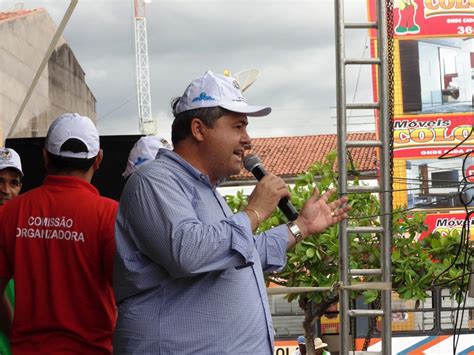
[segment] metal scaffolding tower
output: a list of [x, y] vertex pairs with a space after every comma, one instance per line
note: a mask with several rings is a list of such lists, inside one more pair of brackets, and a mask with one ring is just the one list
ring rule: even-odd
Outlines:
[[[340, 278], [342, 286], [340, 292], [340, 355], [350, 354], [350, 319], [354, 317], [382, 317], [382, 354], [391, 355], [391, 231], [392, 197], [391, 155], [390, 98], [391, 92], [389, 88], [389, 44], [387, 32], [387, 9], [391, 0], [375, 0], [377, 18], [376, 22], [360, 23], [346, 23], [344, 16], [344, 0], [335, 0], [336, 39], [337, 117], [338, 149], [339, 192], [343, 194], [352, 193], [379, 193], [381, 201], [381, 209], [380, 226], [366, 227], [348, 226], [348, 221], [341, 222], [339, 230]], [[373, 147], [379, 149], [381, 174], [378, 186], [349, 186], [347, 176], [347, 156], [349, 149], [358, 147]], [[346, 67], [352, 65], [376, 65], [378, 85], [378, 102], [362, 103], [346, 103]], [[350, 269], [349, 235], [357, 233], [371, 233], [379, 240], [381, 260], [379, 269]], [[378, 111], [378, 141], [347, 141], [347, 110], [357, 110], [374, 109]], [[349, 301], [350, 286], [352, 277], [362, 277], [369, 275], [379, 275], [381, 282], [367, 282], [365, 289], [379, 290], [381, 294], [381, 309], [368, 310], [356, 309], [351, 309]], [[345, 58], [345, 30], [352, 29], [371, 29], [376, 30], [377, 58]]]
[[136, 63], [137, 89], [137, 97], [140, 133], [148, 135], [152, 135], [156, 134], [156, 127], [152, 115], [150, 85], [148, 56], [147, 35], [146, 26], [145, 3], [151, 2], [148, 0], [134, 0], [134, 27], [135, 41]]

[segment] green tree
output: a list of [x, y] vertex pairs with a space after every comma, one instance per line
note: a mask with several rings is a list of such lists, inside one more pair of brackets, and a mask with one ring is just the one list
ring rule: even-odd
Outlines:
[[[420, 213], [408, 213], [401, 210], [393, 213], [392, 234], [392, 286], [401, 298], [419, 301], [426, 299], [428, 290], [438, 276], [437, 283], [446, 283], [454, 297], [460, 298], [468, 278], [462, 286], [459, 282], [462, 271], [463, 256], [455, 259], [456, 251], [461, 240], [459, 233], [454, 232], [442, 238], [438, 233], [431, 234], [420, 243], [417, 239], [419, 234], [428, 228], [423, 224], [425, 216]], [[288, 252], [288, 264], [281, 272], [268, 275], [267, 280], [283, 286], [292, 287], [331, 287], [339, 281], [338, 253], [339, 249], [338, 236], [338, 226], [336, 225], [319, 234], [312, 235]], [[336, 153], [332, 152], [326, 156], [325, 161], [316, 163], [296, 179], [295, 186], [291, 188], [292, 202], [299, 210], [312, 193], [315, 185], [322, 192], [337, 185], [337, 175], [335, 171]], [[329, 307], [338, 301], [339, 293], [330, 291], [309, 293], [287, 295], [289, 303], [296, 298], [304, 314], [303, 326], [309, 355], [313, 354], [314, 335], [315, 323], [327, 312]], [[357, 269], [367, 269], [380, 268], [380, 257], [379, 238], [371, 233], [349, 234], [350, 268]], [[350, 194], [349, 201], [352, 207], [348, 224], [358, 226], [379, 226], [380, 204], [378, 198], [372, 194]], [[277, 209], [274, 214], [260, 225], [259, 231], [263, 231], [286, 222], [285, 216]], [[380, 302], [380, 294], [377, 290], [351, 294], [354, 298], [362, 296], [365, 302], [377, 309]], [[234, 196], [226, 196], [227, 201], [235, 213], [246, 206], [246, 198], [241, 192]], [[351, 283], [378, 281], [376, 276], [352, 278]], [[372, 320], [366, 340], [370, 340], [375, 327], [375, 320]], [[360, 180], [356, 175], [352, 183], [359, 186]], [[442, 274], [452, 263], [449, 272]]]

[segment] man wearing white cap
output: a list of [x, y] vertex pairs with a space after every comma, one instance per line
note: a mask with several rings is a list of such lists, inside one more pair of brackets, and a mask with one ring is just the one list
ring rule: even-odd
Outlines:
[[[17, 196], [21, 192], [23, 174], [20, 156], [16, 151], [10, 148], [0, 148], [0, 207], [10, 200]], [[2, 294], [0, 297], [0, 314], [2, 315], [0, 318], [0, 328], [5, 334], [9, 334], [13, 314], [11, 305], [6, 296]]]
[[134, 145], [131, 150], [128, 157], [126, 168], [122, 175], [126, 179], [139, 168], [150, 162], [154, 160], [158, 152], [161, 148], [172, 150], [172, 146], [167, 140], [162, 137], [156, 136], [144, 136], [139, 139]]
[[315, 355], [331, 355], [329, 351], [325, 350], [325, 349], [327, 346], [327, 344], [322, 341], [320, 337], [319, 339], [318, 337], [314, 339]]
[[[258, 235], [253, 235], [259, 224], [271, 215], [281, 198], [290, 196], [284, 181], [269, 173], [257, 184], [244, 211], [233, 214], [215, 187], [224, 179], [239, 173], [246, 149], [250, 149], [251, 141], [247, 132], [248, 116], [266, 116], [272, 108], [248, 105], [235, 79], [208, 71], [191, 82], [182, 96], [174, 101], [172, 132], [173, 151], [161, 149], [156, 159], [134, 173], [127, 182], [121, 198], [116, 225], [116, 261], [114, 267], [114, 286], [118, 307], [118, 318], [114, 336], [114, 354], [273, 354], [273, 329], [262, 271], [280, 270], [286, 264], [286, 250], [300, 240], [347, 217], [347, 207], [337, 208], [346, 202], [346, 198], [327, 204], [331, 191], [320, 196], [317, 192], [307, 202], [296, 221], [296, 237], [285, 224]], [[331, 208], [338, 211], [331, 214]]]
[[10, 148], [0, 148], [0, 206], [15, 197], [19, 195], [22, 185], [22, 181], [23, 175], [21, 161], [17, 152]]
[[63, 354], [68, 353], [93, 354], [112, 354], [112, 334], [115, 321], [115, 306], [112, 287], [112, 269], [114, 249], [114, 223], [117, 207], [117, 202], [100, 196], [97, 190], [90, 182], [94, 173], [98, 169], [103, 157], [97, 130], [90, 118], [74, 114], [64, 114], [56, 119], [49, 128], [43, 152], [47, 176], [42, 186], [19, 196], [5, 205], [0, 216], [0, 288], [2, 292], [7, 281], [14, 276], [15, 284], [16, 305], [11, 334], [11, 344], [13, 353]]
[[[328, 345], [322, 341], [321, 338], [318, 337], [314, 339], [314, 343], [315, 355], [331, 355], [329, 352], [324, 349]], [[302, 335], [297, 337], [298, 348], [295, 350], [294, 355], [305, 355], [307, 354], [306, 343], [305, 337]]]

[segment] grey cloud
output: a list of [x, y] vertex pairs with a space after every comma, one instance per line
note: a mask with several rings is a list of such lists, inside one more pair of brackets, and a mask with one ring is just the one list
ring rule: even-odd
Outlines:
[[[158, 126], [168, 130], [171, 120], [169, 104], [171, 98], [181, 94], [190, 80], [208, 69], [220, 72], [227, 68], [233, 72], [254, 67], [262, 71], [256, 83], [245, 93], [250, 102], [268, 104], [275, 108], [268, 120], [252, 120], [249, 129], [253, 136], [309, 134], [336, 132], [330, 116], [334, 115], [335, 97], [335, 54], [333, 0], [309, 1], [275, 1], [265, 0], [253, 1], [159, 0], [147, 5], [147, 23], [153, 115], [159, 119]], [[80, 0], [64, 35], [85, 71], [87, 81], [98, 101], [99, 127], [102, 133], [115, 134], [137, 133], [137, 119], [134, 44], [132, 10], [132, 0]], [[69, 2], [65, 0], [27, 1], [27, 7], [41, 6], [46, 8], [58, 24]], [[348, 50], [360, 55], [365, 43], [366, 33], [360, 32], [348, 42]], [[365, 7], [360, 9], [349, 1], [348, 16], [365, 15]], [[350, 73], [349, 90], [353, 90], [357, 74]], [[13, 4], [15, 0], [1, 0], [0, 9]], [[359, 91], [371, 94], [365, 84]]]

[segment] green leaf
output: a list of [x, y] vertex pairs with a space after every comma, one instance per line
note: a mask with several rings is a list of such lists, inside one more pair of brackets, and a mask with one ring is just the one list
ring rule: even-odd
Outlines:
[[315, 250], [312, 248], [308, 248], [306, 251], [306, 256], [310, 259], [312, 259], [313, 258], [315, 254]]
[[[445, 282], [462, 274], [462, 261], [468, 259], [465, 248], [461, 251], [457, 261], [448, 272], [444, 272], [451, 264], [455, 257], [461, 238], [457, 230], [443, 237], [438, 233], [430, 233], [423, 240], [418, 241], [419, 234], [427, 229], [425, 223], [426, 213], [408, 212], [403, 210], [407, 206], [401, 206], [393, 211], [392, 226], [392, 278], [394, 290], [398, 292], [401, 299], [424, 300], [427, 296], [427, 290], [439, 274], [444, 273], [437, 282]], [[325, 231], [311, 236], [288, 252], [288, 263], [280, 273], [270, 275], [284, 286], [331, 286], [340, 279], [338, 263], [339, 253], [338, 226], [333, 226]], [[336, 152], [332, 151], [321, 161], [310, 166], [307, 171], [297, 177], [294, 188], [290, 189], [292, 201], [299, 210], [311, 194], [315, 186], [322, 192], [327, 190], [330, 185], [337, 186], [337, 174], [335, 170]], [[369, 233], [348, 235], [348, 240], [351, 256], [349, 262], [350, 268], [380, 268], [380, 249], [379, 238]], [[380, 214], [380, 203], [375, 195], [361, 193], [350, 194], [351, 216], [361, 218], [348, 220], [349, 226], [380, 226], [380, 221], [376, 218], [363, 218]], [[314, 304], [333, 303], [336, 295], [326, 291], [302, 295], [288, 295], [288, 301], [304, 298], [306, 320], [308, 324], [314, 321], [316, 317]], [[247, 203], [247, 198], [240, 190], [236, 195], [225, 197], [232, 211], [236, 212], [243, 209]], [[263, 231], [283, 223], [287, 220], [277, 208], [272, 216], [260, 225], [259, 231]], [[449, 283], [451, 298], [456, 299], [462, 298], [462, 285], [459, 279]], [[363, 296], [365, 302], [370, 303], [377, 299], [377, 291], [351, 292], [351, 298]], [[364, 187], [363, 181], [355, 179], [353, 184]], [[362, 281], [353, 278], [353, 283]], [[370, 277], [363, 281], [373, 281]]]
[[368, 291], [364, 291], [363, 293], [364, 299], [364, 303], [368, 304], [374, 302], [378, 297], [378, 292], [374, 290], [370, 290]]

